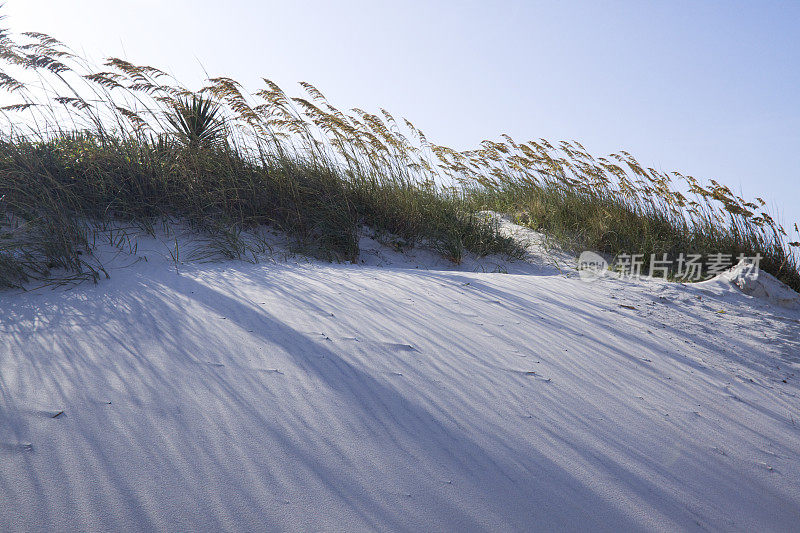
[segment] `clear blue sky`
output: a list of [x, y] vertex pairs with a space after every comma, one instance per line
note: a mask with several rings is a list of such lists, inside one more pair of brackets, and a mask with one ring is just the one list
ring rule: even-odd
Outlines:
[[386, 108], [411, 120], [437, 142], [464, 149], [505, 132], [516, 138], [577, 139], [599, 156], [624, 148], [649, 166], [717, 179], [749, 197], [764, 196], [788, 223], [800, 219], [800, 1], [586, 1], [518, 2], [332, 1], [80, 0], [5, 0], [6, 25], [16, 31], [31, 30], [47, 32], [95, 58], [113, 55], [171, 70], [184, 83], [198, 88], [204, 75], [200, 63], [212, 75], [230, 75], [257, 91], [261, 75], [272, 79], [293, 94], [298, 80], [313, 82], [338, 107]]

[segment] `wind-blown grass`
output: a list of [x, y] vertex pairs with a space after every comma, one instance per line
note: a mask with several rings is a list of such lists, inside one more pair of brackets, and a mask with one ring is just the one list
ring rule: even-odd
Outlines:
[[508, 212], [571, 248], [592, 247], [611, 254], [709, 251], [764, 256], [762, 267], [799, 290], [798, 259], [782, 228], [759, 205], [747, 202], [715, 182], [706, 187], [691, 177], [645, 169], [626, 152], [595, 160], [577, 142], [553, 145], [544, 140], [519, 143], [506, 136], [502, 141], [484, 141], [477, 150], [458, 151], [432, 143], [409, 120], [398, 121], [385, 110], [375, 115], [356, 108], [346, 113], [332, 106], [312, 84], [300, 83], [308, 95], [291, 98], [270, 80], [251, 96], [232, 78], [213, 77], [198, 91], [188, 90], [159, 69], [110, 57], [98, 71], [54, 38], [34, 32], [14, 37], [0, 30], [0, 87], [18, 99], [1, 109], [6, 120], [0, 143], [0, 286], [19, 286], [30, 279], [98, 277], [103, 269], [90, 256], [98, 230], [110, 221], [128, 221], [148, 230], [156, 221], [181, 220], [207, 235], [212, 248], [229, 257], [242, 257], [249, 246], [237, 238], [241, 230], [267, 225], [286, 233], [304, 253], [332, 260], [354, 260], [358, 253], [358, 232], [364, 225], [395, 236], [407, 246], [426, 245], [457, 263], [465, 253], [523, 255], [520, 245], [474, 213], [485, 207]]

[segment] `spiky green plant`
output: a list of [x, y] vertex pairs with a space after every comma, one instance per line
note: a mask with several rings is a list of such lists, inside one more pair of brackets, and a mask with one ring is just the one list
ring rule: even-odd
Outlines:
[[188, 97], [179, 97], [174, 104], [171, 112], [167, 114], [167, 119], [177, 137], [191, 148], [208, 147], [218, 144], [223, 139], [225, 131], [225, 123], [220, 117], [221, 106], [210, 97], [202, 94], [195, 93]]

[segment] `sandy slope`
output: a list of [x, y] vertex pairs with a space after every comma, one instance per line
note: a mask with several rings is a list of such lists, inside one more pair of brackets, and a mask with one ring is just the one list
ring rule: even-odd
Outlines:
[[605, 279], [590, 284], [543, 264], [524, 268], [525, 275], [416, 269], [373, 249], [366, 265], [232, 263], [176, 268], [154, 254], [95, 286], [0, 294], [0, 530], [435, 530], [628, 529], [797, 530], [800, 518], [800, 313], [742, 293], [726, 278], [695, 286]]

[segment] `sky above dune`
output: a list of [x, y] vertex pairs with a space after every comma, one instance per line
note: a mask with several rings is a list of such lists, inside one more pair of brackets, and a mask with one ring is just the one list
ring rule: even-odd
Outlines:
[[270, 78], [292, 94], [299, 92], [296, 81], [313, 82], [337, 107], [385, 108], [412, 121], [436, 142], [465, 149], [506, 132], [516, 139], [576, 139], [598, 156], [625, 148], [646, 165], [719, 181], [750, 198], [763, 196], [788, 227], [800, 217], [800, 2], [675, 2], [466, 2], [300, 1], [296, 2], [176, 0], [104, 1], [6, 0], [4, 24], [16, 32], [32, 30], [48, 33], [99, 62], [110, 55], [166, 69], [191, 88], [199, 88], [206, 74], [233, 76], [253, 92], [263, 86], [262, 77]]

